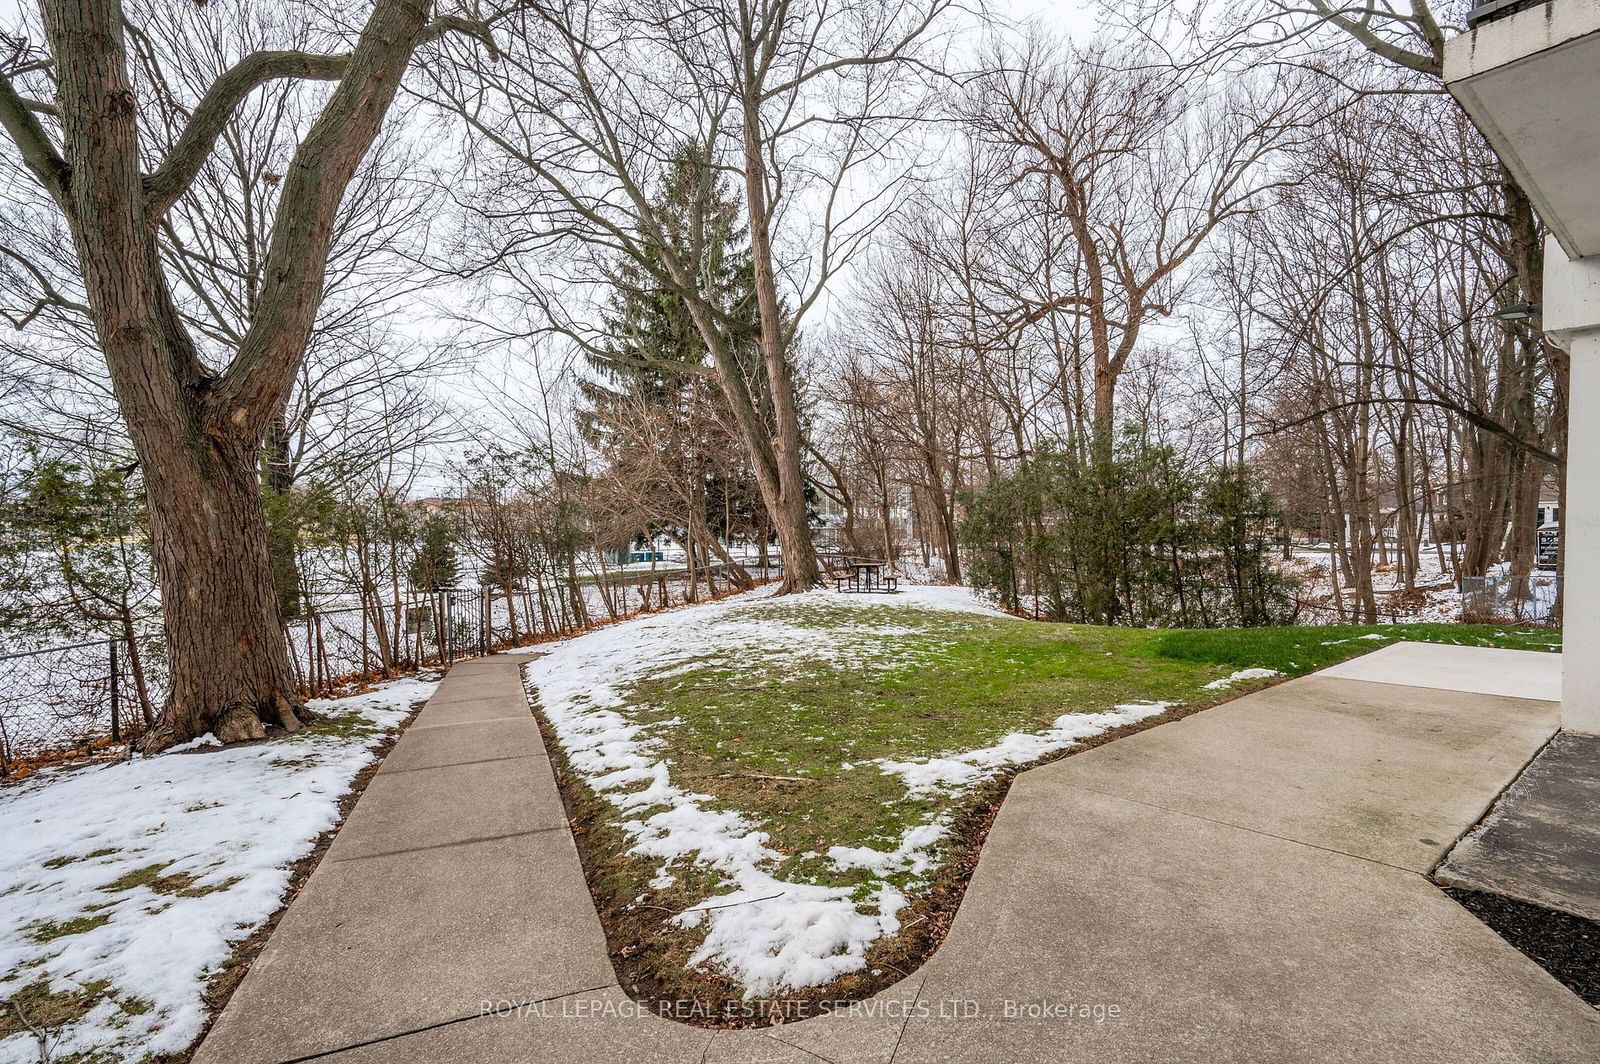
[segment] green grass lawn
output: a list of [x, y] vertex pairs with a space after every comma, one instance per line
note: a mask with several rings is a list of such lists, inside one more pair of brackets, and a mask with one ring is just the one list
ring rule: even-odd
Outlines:
[[[898, 761], [987, 747], [1011, 732], [1041, 731], [1066, 712], [1094, 712], [1133, 702], [1216, 702], [1271, 681], [1246, 681], [1219, 692], [1203, 686], [1245, 668], [1267, 668], [1291, 676], [1305, 674], [1401, 639], [1527, 649], [1559, 648], [1559, 634], [1548, 630], [1449, 625], [1294, 627], [1260, 630], [1155, 630], [1055, 624], [887, 605], [839, 614], [811, 605], [783, 610], [796, 627], [904, 630], [888, 638], [865, 634], [853, 641], [862, 656], [887, 659], [887, 667], [812, 664], [803, 671], [763, 664], [756, 647], [736, 665], [724, 660], [631, 685], [628, 701], [637, 720], [677, 722], [654, 732], [676, 779], [759, 822], [775, 849], [790, 855], [778, 877], [839, 884], [870, 879], [865, 869], [838, 870], [822, 856], [832, 846], [895, 847], [906, 830], [951, 810], [961, 799], [950, 792], [909, 796], [901, 777], [884, 773], [880, 759]], [[909, 887], [908, 872], [890, 878]]]
[[[963, 842], [953, 830], [921, 851], [922, 859], [877, 866], [836, 861], [830, 849], [864, 847], [891, 854], [919, 827], [955, 825], [982, 794], [984, 778], [1008, 775], [1017, 764], [992, 765], [962, 785], [916, 788], [884, 766], [990, 748], [1008, 736], [1044, 732], [1066, 714], [1095, 714], [1129, 703], [1210, 704], [1276, 680], [1248, 680], [1220, 690], [1205, 687], [1242, 669], [1269, 669], [1286, 676], [1301, 675], [1403, 639], [1535, 650], [1559, 650], [1559, 631], [1441, 624], [1299, 627], [1253, 630], [1148, 630], [1034, 622], [991, 612], [962, 612], [908, 596], [866, 602], [814, 593], [800, 597], [745, 600], [670, 615], [678, 619], [627, 636], [634, 649], [653, 639], [677, 651], [657, 666], [647, 651], [605, 673], [614, 711], [640, 730], [649, 758], [666, 764], [673, 784], [697, 795], [699, 809], [733, 813], [767, 835], [768, 872], [780, 881], [850, 889], [861, 902], [886, 883], [914, 901]], [[629, 856], [630, 825], [659, 806], [615, 808], [586, 786], [593, 778], [568, 766], [568, 782], [583, 789], [585, 819], [609, 844], [590, 854], [591, 871], [620, 908], [675, 913], [731, 889], [726, 876], [692, 854], [672, 861], [669, 883], [660, 862]], [[602, 644], [590, 656], [605, 658]]]

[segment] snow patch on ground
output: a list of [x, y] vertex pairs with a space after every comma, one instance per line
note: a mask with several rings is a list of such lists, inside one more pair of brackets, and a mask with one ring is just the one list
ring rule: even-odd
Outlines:
[[869, 847], [854, 847], [834, 846], [828, 850], [827, 857], [840, 868], [864, 867], [882, 876], [903, 872], [918, 876], [932, 870], [932, 849], [943, 837], [947, 829], [945, 821], [941, 819], [933, 823], [915, 826], [905, 832], [898, 846], [893, 851], [884, 851]]
[[[874, 641], [914, 630], [882, 622], [880, 613], [828, 627], [800, 626], [761, 606], [771, 593], [760, 590], [692, 609], [637, 618], [560, 643], [526, 666], [526, 683], [552, 725], [572, 766], [593, 790], [621, 810], [640, 814], [623, 825], [634, 841], [633, 852], [661, 860], [662, 870], [653, 883], [658, 889], [673, 882], [673, 864], [688, 859], [715, 868], [728, 879], [730, 890], [674, 918], [681, 926], [705, 928], [706, 937], [689, 963], [714, 965], [740, 981], [750, 996], [823, 983], [862, 966], [869, 943], [896, 931], [904, 896], [886, 883], [859, 905], [849, 889], [778, 880], [767, 871], [784, 857], [767, 846], [768, 836], [735, 812], [709, 809], [710, 798], [673, 784], [667, 764], [654, 758], [651, 731], [669, 724], [637, 725], [620, 712], [628, 685], [646, 676], [678, 675], [759, 648], [765, 663], [887, 669], [903, 661], [879, 647], [864, 652]], [[865, 609], [893, 605], [992, 615], [994, 611], [961, 587], [917, 587], [895, 596], [841, 595], [824, 590], [786, 597], [782, 611]]]
[[1350, 637], [1344, 639], [1328, 640], [1321, 641], [1321, 646], [1335, 646], [1358, 641], [1387, 641], [1391, 636], [1381, 633], [1370, 633], [1365, 635]]
[[1100, 713], [1069, 713], [1057, 718], [1049, 729], [1034, 733], [1012, 732], [992, 746], [963, 753], [904, 761], [881, 760], [877, 762], [885, 773], [901, 776], [911, 795], [962, 789], [1005, 768], [1030, 762], [1067, 748], [1086, 738], [1163, 713], [1179, 703], [1158, 701], [1122, 704]]
[[[351, 735], [315, 734], [213, 750], [204, 737], [184, 746], [194, 751], [37, 774], [0, 792], [0, 1000], [42, 979], [56, 992], [69, 992], [103, 980], [110, 984], [100, 1002], [80, 1021], [52, 1034], [52, 1058], [100, 1053], [131, 1060], [182, 1050], [199, 1034], [208, 1013], [201, 992], [234, 948], [278, 909], [293, 863], [310, 852], [317, 837], [338, 822], [338, 804], [356, 774], [373, 761], [373, 748], [402, 723], [412, 705], [429, 697], [436, 683], [406, 678], [357, 696], [311, 702], [322, 714], [355, 715], [371, 727]], [[39, 1059], [33, 1036], [19, 1033], [0, 1041], [0, 1064], [21, 1064]]]
[[[709, 808], [713, 800], [673, 782], [668, 764], [656, 758], [655, 730], [669, 725], [636, 723], [624, 715], [628, 688], [642, 678], [675, 675], [757, 653], [766, 665], [887, 670], [907, 660], [883, 639], [917, 630], [883, 622], [881, 607], [900, 606], [993, 616], [998, 612], [962, 587], [913, 586], [894, 596], [846, 595], [821, 590], [784, 598], [781, 610], [760, 608], [770, 593], [761, 590], [688, 610], [637, 618], [560, 643], [526, 666], [525, 683], [551, 724], [573, 768], [598, 795], [632, 817], [623, 824], [637, 854], [662, 861], [654, 888], [669, 886], [684, 861], [712, 867], [725, 878], [726, 891], [673, 918], [681, 926], [704, 929], [705, 937], [689, 963], [716, 968], [741, 983], [749, 997], [820, 984], [863, 967], [871, 942], [897, 931], [905, 897], [892, 883], [879, 881], [863, 899], [852, 889], [780, 880], [770, 873], [784, 858], [768, 846], [769, 836], [736, 812]], [[1010, 765], [1025, 763], [1101, 731], [1163, 712], [1167, 703], [1139, 703], [1100, 713], [1063, 715], [1044, 733], [1008, 735], [993, 747], [884, 768], [904, 775], [910, 791], [925, 785], [956, 789]], [[837, 867], [865, 867], [880, 875], [926, 873], [947, 825], [938, 821], [909, 829], [893, 850], [835, 846], [826, 854]], [[829, 611], [828, 625], [800, 625], [784, 618], [813, 609]], [[839, 614], [862, 610], [859, 623]]]
[[165, 753], [181, 753], [208, 747], [214, 747], [224, 745], [212, 732], [207, 732], [185, 743], [175, 745], [169, 748]]
[[1208, 690], [1224, 690], [1242, 682], [1259, 679], [1269, 678], [1283, 675], [1280, 671], [1268, 668], [1247, 668], [1233, 673], [1229, 676], [1212, 681], [1203, 686]]
[[[1408, 593], [1391, 558], [1373, 557], [1373, 586], [1380, 623], [1452, 623], [1462, 620], [1464, 601], [1454, 570], [1454, 558], [1460, 553], [1461, 545], [1423, 544], [1414, 583], [1415, 593]], [[1338, 564], [1327, 544], [1311, 544], [1294, 547], [1291, 558], [1277, 564], [1303, 583], [1299, 596], [1304, 607], [1298, 621], [1307, 624], [1360, 623], [1361, 614], [1347, 585], [1344, 590], [1342, 611], [1334, 592], [1334, 571]], [[1498, 562], [1487, 571], [1495, 590], [1480, 597], [1478, 607], [1499, 616], [1537, 622], [1551, 616], [1557, 592], [1555, 574], [1544, 570], [1533, 573], [1523, 599], [1518, 602], [1513, 595], [1513, 580], [1509, 562]]]

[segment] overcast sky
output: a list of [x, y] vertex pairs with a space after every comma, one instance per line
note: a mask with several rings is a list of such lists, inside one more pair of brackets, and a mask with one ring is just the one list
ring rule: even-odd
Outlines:
[[[522, 421], [541, 404], [533, 403], [531, 392], [560, 374], [560, 364], [542, 366], [542, 383], [523, 365], [494, 364], [501, 360], [492, 358], [480, 363], [472, 380], [459, 379], [441, 384], [464, 410], [497, 423]], [[1011, 21], [1036, 20], [1049, 30], [1067, 33], [1080, 40], [1092, 33], [1095, 21], [1090, 0], [991, 0], [994, 12]], [[433, 454], [427, 464], [431, 467], [418, 487], [424, 493], [443, 491], [448, 487], [450, 455]], [[415, 306], [423, 321], [413, 317], [413, 328], [420, 333], [433, 333], [443, 338], [460, 327], [446, 319], [432, 320], [427, 310]], [[0, 28], [10, 29], [19, 25], [22, 10], [36, 7], [25, 0], [0, 0]], [[825, 328], [828, 311], [825, 301], [808, 320], [814, 328]], [[847, 286], [848, 270], [830, 284], [830, 290]], [[15, 151], [7, 140], [0, 150]]]

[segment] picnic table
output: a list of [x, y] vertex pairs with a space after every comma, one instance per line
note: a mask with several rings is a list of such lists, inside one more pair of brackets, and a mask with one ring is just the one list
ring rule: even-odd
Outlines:
[[845, 560], [836, 576], [836, 589], [842, 593], [897, 593], [897, 577], [888, 562], [874, 560]]

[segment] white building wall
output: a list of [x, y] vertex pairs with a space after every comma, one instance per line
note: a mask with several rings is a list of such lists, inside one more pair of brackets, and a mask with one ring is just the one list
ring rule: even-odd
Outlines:
[[1547, 243], [1543, 319], [1546, 332], [1571, 355], [1566, 511], [1561, 518], [1566, 547], [1565, 562], [1562, 720], [1564, 729], [1600, 735], [1600, 255], [1570, 261], [1553, 238]]

